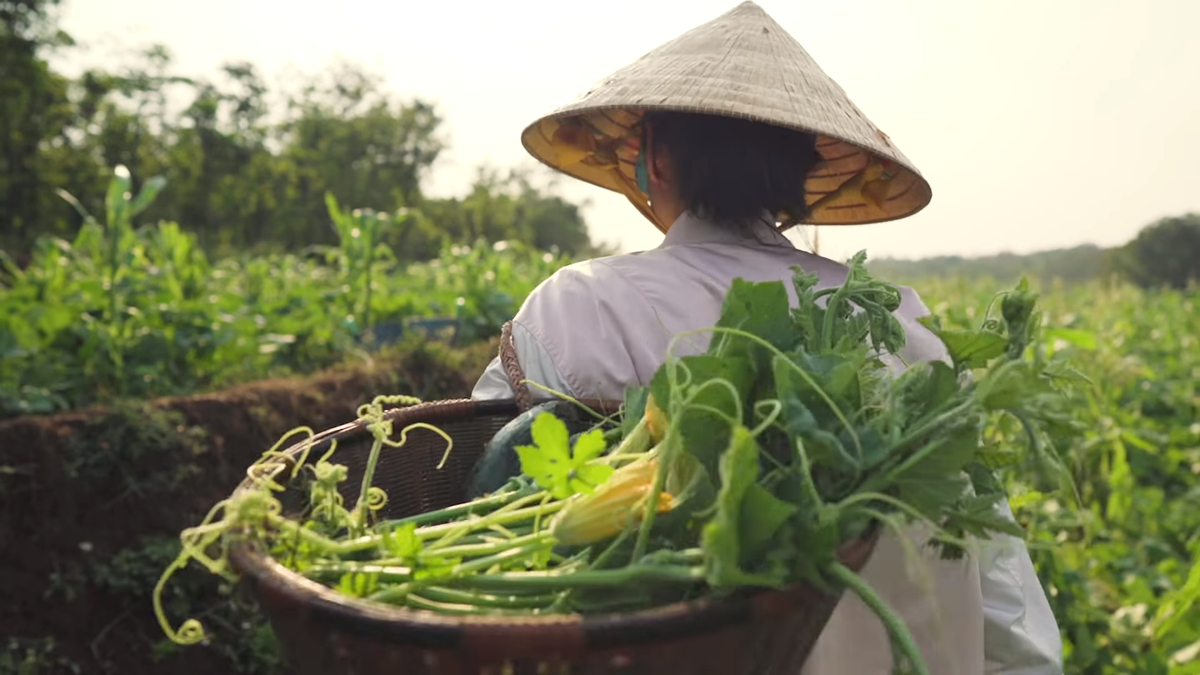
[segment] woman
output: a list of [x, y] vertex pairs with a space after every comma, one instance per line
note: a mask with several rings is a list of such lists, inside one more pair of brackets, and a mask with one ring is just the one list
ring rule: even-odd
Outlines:
[[[505, 330], [503, 354], [482, 374], [474, 398], [547, 398], [552, 395], [520, 383], [522, 377], [549, 390], [584, 398], [621, 399], [626, 386], [646, 383], [665, 358], [672, 335], [714, 325], [732, 280], [790, 280], [794, 264], [818, 275], [822, 288], [841, 284], [848, 270], [842, 264], [797, 250], [779, 230], [795, 223], [854, 224], [905, 218], [930, 201], [929, 185], [883, 133], [878, 131], [786, 32], [754, 3], [749, 2], [663, 45], [600, 82], [581, 97], [532, 124], [523, 135], [524, 146], [538, 159], [575, 177], [622, 193], [666, 235], [661, 246], [650, 251], [591, 260], [564, 268], [537, 287]], [[897, 537], [884, 537], [862, 575], [906, 621], [933, 673], [942, 675], [1062, 673], [1059, 631], [1022, 542], [1009, 538], [985, 548], [978, 558], [947, 562], [928, 552], [916, 566], [908, 561]], [[891, 652], [881, 623], [849, 593], [841, 600], [803, 672], [810, 675], [880, 675], [891, 672]], [[908, 331], [904, 362], [948, 358], [942, 343], [916, 320], [928, 311], [912, 289], [902, 289], [903, 302], [895, 314]], [[697, 340], [676, 354], [702, 352], [707, 340]]]

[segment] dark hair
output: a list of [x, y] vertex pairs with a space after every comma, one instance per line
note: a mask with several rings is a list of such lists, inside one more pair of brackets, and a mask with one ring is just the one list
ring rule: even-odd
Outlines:
[[815, 135], [748, 120], [704, 114], [649, 111], [644, 118], [651, 128], [653, 146], [665, 148], [672, 159], [680, 199], [685, 207], [699, 216], [727, 223], [742, 221], [758, 216], [764, 209], [776, 214], [785, 210], [793, 221], [808, 215], [804, 179], [818, 161]]

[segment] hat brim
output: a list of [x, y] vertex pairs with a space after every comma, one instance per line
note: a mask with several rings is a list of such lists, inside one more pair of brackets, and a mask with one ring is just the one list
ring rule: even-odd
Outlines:
[[[921, 210], [931, 202], [931, 188], [927, 180], [912, 168], [841, 138], [796, 125], [787, 125], [750, 115], [723, 114], [816, 134], [820, 162], [808, 175], [805, 184], [806, 200], [810, 207], [809, 215], [797, 222], [813, 225], [863, 225], [890, 221], [910, 216]], [[637, 128], [645, 111], [662, 110], [713, 114], [711, 110], [674, 106], [598, 107], [576, 111], [560, 111], [543, 117], [526, 127], [520, 138], [526, 151], [545, 165], [580, 180], [625, 195], [635, 207], [663, 232], [669, 224], [658, 223], [650, 207], [649, 195], [638, 188], [635, 168], [641, 140]], [[872, 164], [892, 174], [888, 180], [878, 182], [863, 195], [863, 185], [870, 183], [865, 173]], [[587, 131], [592, 141], [575, 142], [577, 135], [555, 135], [567, 126]], [[788, 218], [786, 214], [775, 214], [781, 223]], [[881, 141], [888, 142], [882, 134]]]
[[901, 151], [850, 100], [842, 89], [824, 73], [803, 48], [757, 5], [747, 0], [727, 13], [660, 46], [604, 79], [570, 102], [531, 123], [521, 134], [522, 144], [539, 161], [572, 177], [624, 195], [661, 230], [667, 229], [654, 218], [647, 195], [638, 188], [635, 169], [640, 138], [637, 128], [645, 112], [661, 110], [734, 117], [815, 134], [821, 160], [804, 181], [810, 213], [798, 222], [817, 225], [859, 225], [890, 221], [913, 215], [931, 203], [931, 186]]

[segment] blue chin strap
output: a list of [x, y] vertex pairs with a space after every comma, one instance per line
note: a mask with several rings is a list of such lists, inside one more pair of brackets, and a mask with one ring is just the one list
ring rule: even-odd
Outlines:
[[639, 189], [648, 196], [649, 192], [649, 180], [645, 157], [644, 144], [639, 150], [635, 168], [637, 182]]

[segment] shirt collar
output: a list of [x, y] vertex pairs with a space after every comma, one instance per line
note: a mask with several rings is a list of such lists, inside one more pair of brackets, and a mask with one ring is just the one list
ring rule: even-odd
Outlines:
[[770, 213], [764, 210], [759, 218], [744, 222], [745, 227], [730, 226], [702, 218], [689, 211], [684, 211], [669, 228], [660, 247], [679, 245], [715, 243], [733, 243], [737, 244], [794, 248], [793, 244], [778, 230]]

